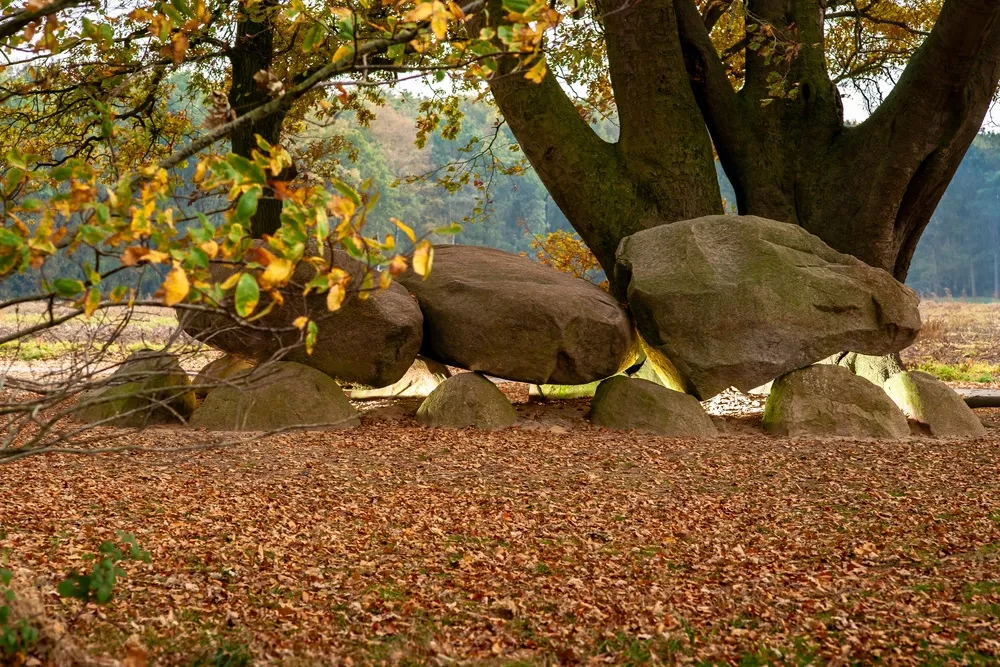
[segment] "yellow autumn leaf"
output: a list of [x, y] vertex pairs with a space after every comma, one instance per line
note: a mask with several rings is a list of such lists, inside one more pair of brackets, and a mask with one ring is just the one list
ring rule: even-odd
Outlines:
[[433, 259], [433, 249], [429, 241], [425, 240], [417, 245], [414, 251], [412, 262], [414, 272], [426, 279], [430, 272]]
[[414, 231], [408, 226], [397, 218], [390, 218], [390, 221], [398, 228], [409, 238], [412, 243], [416, 243], [416, 237]]
[[448, 11], [444, 5], [440, 2], [435, 1], [433, 4], [433, 11], [430, 24], [432, 32], [438, 40], [443, 40], [447, 37], [448, 21]]
[[540, 60], [532, 67], [531, 67], [525, 75], [525, 78], [535, 83], [541, 83], [546, 76], [547, 70], [546, 62], [544, 60]]
[[305, 328], [309, 322], [309, 318], [305, 316], [299, 316], [292, 322], [293, 326], [301, 330]]
[[333, 57], [332, 61], [336, 63], [354, 56], [354, 45], [344, 44], [337, 49]]
[[181, 302], [186, 297], [190, 290], [190, 284], [185, 272], [179, 264], [175, 263], [173, 267], [166, 276], [162, 285], [163, 295], [163, 301], [166, 306], [173, 306]]
[[346, 296], [346, 290], [342, 283], [338, 283], [331, 285], [327, 295], [327, 307], [330, 312], [339, 310]]
[[425, 2], [419, 4], [405, 15], [405, 20], [407, 21], [418, 22], [427, 20], [432, 14], [434, 7], [434, 2]]
[[200, 249], [206, 253], [210, 260], [214, 259], [218, 255], [219, 249], [218, 243], [213, 240], [209, 240], [204, 242], [199, 245]]
[[261, 278], [262, 283], [268, 286], [279, 286], [285, 284], [290, 278], [295, 267], [294, 263], [289, 260], [276, 257], [269, 262]]

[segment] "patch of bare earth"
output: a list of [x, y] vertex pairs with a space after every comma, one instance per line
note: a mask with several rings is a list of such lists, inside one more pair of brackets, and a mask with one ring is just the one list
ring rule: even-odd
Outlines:
[[[668, 439], [582, 428], [511, 429], [493, 433], [420, 429], [407, 415], [375, 411], [354, 431], [281, 434], [260, 441], [180, 456], [149, 453], [91, 457], [62, 455], [30, 458], [0, 468], [0, 548], [13, 566], [29, 568], [42, 584], [44, 606], [81, 645], [119, 657], [138, 640], [161, 666], [246, 654], [262, 664], [486, 663], [691, 662], [726, 664], [997, 663], [1000, 650], [1000, 438], [960, 443], [914, 440], [902, 443], [778, 440], [753, 434], [710, 441]], [[52, 594], [50, 585], [118, 531], [133, 532], [152, 556], [151, 564], [131, 563], [110, 608], [85, 610]], [[135, 443], [162, 448], [190, 442], [192, 432], [151, 429], [134, 437]]]

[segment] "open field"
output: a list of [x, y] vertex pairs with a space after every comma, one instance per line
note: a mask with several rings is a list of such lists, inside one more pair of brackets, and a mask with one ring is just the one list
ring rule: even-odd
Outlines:
[[[672, 439], [605, 431], [586, 424], [587, 400], [565, 402], [556, 410], [528, 403], [526, 385], [502, 385], [521, 413], [520, 428], [494, 432], [426, 430], [412, 419], [419, 400], [365, 403], [361, 428], [348, 431], [282, 434], [179, 455], [163, 449], [205, 441], [209, 434], [168, 428], [131, 430], [95, 429], [95, 446], [138, 445], [150, 451], [123, 454], [39, 456], [0, 466], [0, 563], [39, 585], [46, 617], [72, 641], [94, 654], [158, 665], [599, 664], [801, 665], [829, 664], [1000, 665], [1000, 410], [978, 410], [991, 435], [982, 441], [952, 442], [917, 437], [905, 442], [782, 439], [766, 436], [759, 427], [760, 401], [724, 395], [712, 405], [725, 436], [715, 440]], [[912, 364], [999, 378], [1000, 354], [990, 344], [1000, 337], [1000, 305], [924, 303], [925, 335], [904, 357]], [[69, 571], [89, 566], [87, 557], [119, 531], [135, 534], [151, 562], [128, 562], [109, 606], [83, 605], [56, 595], [55, 586]], [[164, 343], [169, 311], [154, 310], [123, 345]], [[10, 354], [5, 362], [47, 369], [60, 358], [27, 360]]]
[[925, 301], [921, 303], [922, 330], [917, 342], [902, 354], [903, 359], [910, 365], [927, 371], [946, 381], [953, 382], [982, 384], [997, 386], [1000, 381], [1000, 303], [969, 303], [961, 301]]

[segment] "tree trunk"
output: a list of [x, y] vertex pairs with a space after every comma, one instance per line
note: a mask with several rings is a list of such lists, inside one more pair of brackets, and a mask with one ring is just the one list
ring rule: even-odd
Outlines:
[[[232, 69], [232, 80], [229, 96], [230, 107], [239, 115], [245, 111], [269, 100], [270, 94], [255, 81], [254, 76], [261, 71], [268, 71], [272, 64], [274, 48], [274, 29], [271, 23], [271, 16], [276, 6], [275, 0], [266, 0], [256, 5], [242, 8], [243, 15], [237, 26], [236, 41], [229, 53]], [[231, 136], [232, 153], [249, 158], [257, 145], [255, 134], [259, 135], [272, 145], [278, 143], [285, 114], [281, 112], [269, 116], [234, 131]], [[255, 239], [276, 232], [280, 225], [282, 202], [274, 196], [274, 190], [266, 187], [258, 202], [257, 211], [251, 220], [251, 234]]]
[[[505, 119], [550, 195], [597, 258], [620, 298], [622, 287], [613, 281], [615, 254], [621, 239], [640, 230], [669, 222], [723, 212], [711, 143], [687, 79], [672, 0], [606, 0], [597, 7], [605, 26], [609, 71], [617, 102], [621, 131], [618, 143], [604, 142], [582, 118], [575, 105], [550, 71], [539, 85], [526, 80], [521, 73], [513, 70], [516, 60], [507, 58], [489, 84]], [[504, 14], [499, 0], [492, 0], [488, 10], [494, 22]]]
[[[819, 0], [748, 0], [748, 22], [768, 23], [783, 39], [796, 41], [802, 48], [789, 64], [780, 56], [769, 60], [748, 49], [746, 53], [745, 84], [739, 92], [734, 91], [693, 0], [676, 0], [681, 36], [693, 89], [710, 130], [721, 162], [736, 191], [739, 211], [799, 224], [835, 248], [905, 279], [918, 239], [984, 119], [1000, 79], [1000, 4], [993, 0], [946, 0], [934, 29], [910, 61], [893, 91], [871, 117], [857, 127], [845, 126], [839, 93], [825, 70], [823, 10]], [[798, 96], [776, 99], [762, 105], [776, 76], [796, 86]]]

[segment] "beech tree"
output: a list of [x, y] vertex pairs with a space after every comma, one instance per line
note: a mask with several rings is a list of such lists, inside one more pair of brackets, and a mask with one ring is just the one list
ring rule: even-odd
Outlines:
[[[579, 111], [586, 107], [558, 81], [559, 68], [574, 57], [559, 48], [548, 55], [556, 64], [538, 86], [515, 76], [497, 76], [489, 81], [495, 100], [542, 181], [610, 275], [620, 239], [652, 225], [723, 212], [713, 170], [713, 146], [735, 190], [739, 212], [799, 224], [832, 246], [905, 279], [916, 244], [991, 105], [1000, 77], [1000, 4], [994, 0], [944, 0], [943, 4], [868, 0], [835, 1], [811, 0], [711, 0], [698, 5], [692, 0], [600, 0], [567, 50], [590, 38], [606, 58], [606, 84], [593, 87], [614, 100], [621, 134], [614, 144], [597, 137]], [[870, 116], [858, 125], [846, 124], [839, 84], [866, 95], [874, 107]], [[895, 83], [881, 101], [875, 95], [879, 86]]]

